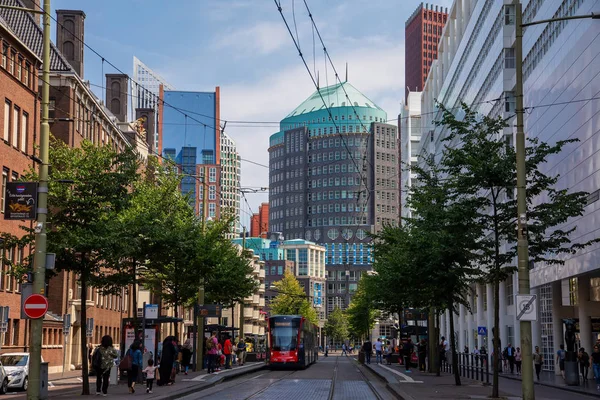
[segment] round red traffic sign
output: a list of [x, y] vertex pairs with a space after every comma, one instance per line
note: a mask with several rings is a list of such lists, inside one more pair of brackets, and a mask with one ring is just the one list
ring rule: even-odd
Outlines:
[[48, 309], [48, 301], [46, 297], [42, 295], [38, 294], [33, 294], [26, 298], [23, 306], [24, 308], [24, 312], [29, 318], [33, 319], [37, 319], [43, 317], [46, 313]]

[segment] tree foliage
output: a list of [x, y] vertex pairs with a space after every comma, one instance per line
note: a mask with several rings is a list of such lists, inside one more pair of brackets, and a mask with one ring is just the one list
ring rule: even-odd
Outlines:
[[[437, 123], [449, 131], [444, 140], [446, 144], [440, 167], [444, 172], [450, 184], [477, 203], [477, 215], [471, 220], [473, 228], [483, 232], [477, 243], [477, 251], [481, 256], [478, 262], [485, 274], [484, 279], [493, 285], [494, 295], [494, 361], [493, 398], [498, 396], [498, 357], [501, 352], [499, 345], [499, 284], [510, 276], [516, 269], [513, 264], [517, 253], [516, 226], [517, 210], [516, 187], [516, 152], [510, 140], [504, 140], [503, 131], [508, 125], [504, 119], [481, 116], [463, 103], [460, 118], [442, 106], [443, 118]], [[556, 188], [560, 176], [547, 174], [546, 161], [561, 152], [563, 147], [577, 140], [559, 141], [552, 145], [542, 142], [535, 138], [528, 138], [526, 147], [527, 211], [530, 261], [562, 265], [566, 260], [562, 255], [571, 254], [595, 242], [572, 243], [570, 238], [577, 228], [574, 224], [570, 228], [567, 224], [571, 218], [583, 215], [587, 196], [586, 192], [570, 192], [568, 187]]]
[[348, 322], [349, 333], [356, 338], [367, 337], [372, 329], [379, 314], [378, 310], [375, 309], [374, 304], [369, 292], [365, 289], [366, 281], [364, 277], [361, 277], [356, 291], [349, 306], [346, 311]]
[[286, 271], [283, 278], [279, 281], [274, 283], [275, 291], [278, 293], [270, 304], [271, 312], [272, 315], [301, 315], [314, 324], [318, 324], [318, 316], [316, 311], [311, 304], [299, 282], [291, 272]]
[[342, 341], [348, 338], [348, 321], [346, 316], [342, 310], [338, 307], [335, 307], [333, 311], [329, 315], [323, 329], [326, 336], [338, 342]]

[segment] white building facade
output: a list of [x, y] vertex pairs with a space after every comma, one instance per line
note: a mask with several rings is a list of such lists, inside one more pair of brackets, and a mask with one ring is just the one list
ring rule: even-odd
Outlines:
[[[598, 162], [600, 143], [600, 78], [600, 21], [588, 19], [532, 26], [524, 29], [523, 54], [525, 125], [526, 136], [553, 144], [560, 140], [577, 138], [580, 142], [567, 145], [560, 154], [547, 160], [543, 170], [551, 176], [561, 174], [556, 188], [590, 192], [589, 200], [583, 216], [568, 221], [561, 229], [577, 228], [571, 240], [583, 243], [599, 236], [597, 222], [600, 217], [600, 166]], [[421, 155], [439, 160], [443, 146], [444, 130], [433, 123], [441, 117], [435, 106], [436, 100], [459, 113], [460, 102], [465, 102], [484, 115], [508, 117], [510, 127], [505, 129], [503, 139], [514, 143], [515, 107], [514, 93], [515, 85], [515, 10], [512, 0], [455, 0], [439, 46], [438, 60], [434, 61], [422, 94], [422, 135], [420, 149]], [[600, 246], [594, 245], [566, 258], [563, 266], [534, 265], [530, 273], [532, 292], [538, 295], [538, 320], [532, 324], [534, 346], [539, 345], [544, 355], [544, 370], [554, 370], [554, 354], [564, 339], [563, 318], [574, 318], [578, 324], [577, 343], [589, 352], [600, 337]], [[461, 306], [459, 315], [454, 315], [460, 350], [466, 345], [472, 350], [475, 345], [491, 348], [491, 329], [493, 321], [493, 294], [491, 285], [476, 285], [471, 300], [472, 313]], [[585, 15], [600, 10], [600, 0], [522, 0], [523, 23], [571, 15]], [[518, 291], [517, 275], [500, 284], [500, 334], [502, 346], [512, 343], [516, 348], [520, 343], [519, 325], [515, 315], [515, 296]], [[449, 314], [442, 318], [442, 333], [449, 337]], [[488, 336], [478, 335], [478, 326], [487, 328]]]
[[[155, 115], [158, 116], [159, 90], [162, 84], [164, 90], [176, 90], [173, 86], [167, 83], [165, 79], [148, 67], [134, 55], [133, 60], [133, 79], [131, 82], [131, 87], [132, 99], [134, 106], [132, 111], [135, 112], [135, 108], [151, 108], [156, 111]], [[156, 130], [154, 133], [155, 140], [154, 149], [158, 149], [158, 119], [154, 124]]]
[[400, 143], [401, 147], [400, 151], [401, 163], [400, 197], [401, 203], [401, 217], [406, 218], [411, 216], [411, 212], [406, 203], [408, 190], [411, 187], [414, 174], [411, 169], [418, 161], [419, 152], [422, 133], [421, 123], [422, 119], [421, 112], [421, 98], [422, 92], [409, 92], [407, 98], [406, 104], [402, 106], [399, 123], [400, 133]]
[[[228, 216], [233, 216], [236, 222], [240, 220], [240, 197], [241, 175], [241, 159], [235, 143], [226, 132], [222, 132], [220, 145], [221, 151], [220, 194], [220, 203], [221, 212]], [[240, 229], [237, 223], [233, 230], [229, 235], [229, 238], [239, 237]]]

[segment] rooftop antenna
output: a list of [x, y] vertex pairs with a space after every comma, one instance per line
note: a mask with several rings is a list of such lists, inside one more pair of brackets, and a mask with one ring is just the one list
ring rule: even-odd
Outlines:
[[348, 64], [346, 61], [346, 69], [345, 82], [349, 81], [348, 80]]

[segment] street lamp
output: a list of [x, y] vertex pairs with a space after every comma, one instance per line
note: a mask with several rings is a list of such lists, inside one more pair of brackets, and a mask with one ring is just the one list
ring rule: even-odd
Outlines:
[[[520, 0], [514, 0], [516, 32], [515, 48], [516, 68], [516, 89], [515, 87], [517, 128], [516, 139], [517, 177], [517, 222], [518, 236], [517, 249], [519, 294], [530, 294], [529, 263], [527, 229], [526, 167], [524, 124], [523, 85], [523, 48], [523, 28], [529, 26], [560, 21], [576, 19], [600, 19], [600, 14], [595, 14], [559, 17], [522, 24], [522, 6]], [[520, 321], [522, 356], [522, 362], [524, 366], [522, 373], [522, 400], [535, 400], [532, 362], [532, 337], [530, 321]]]

